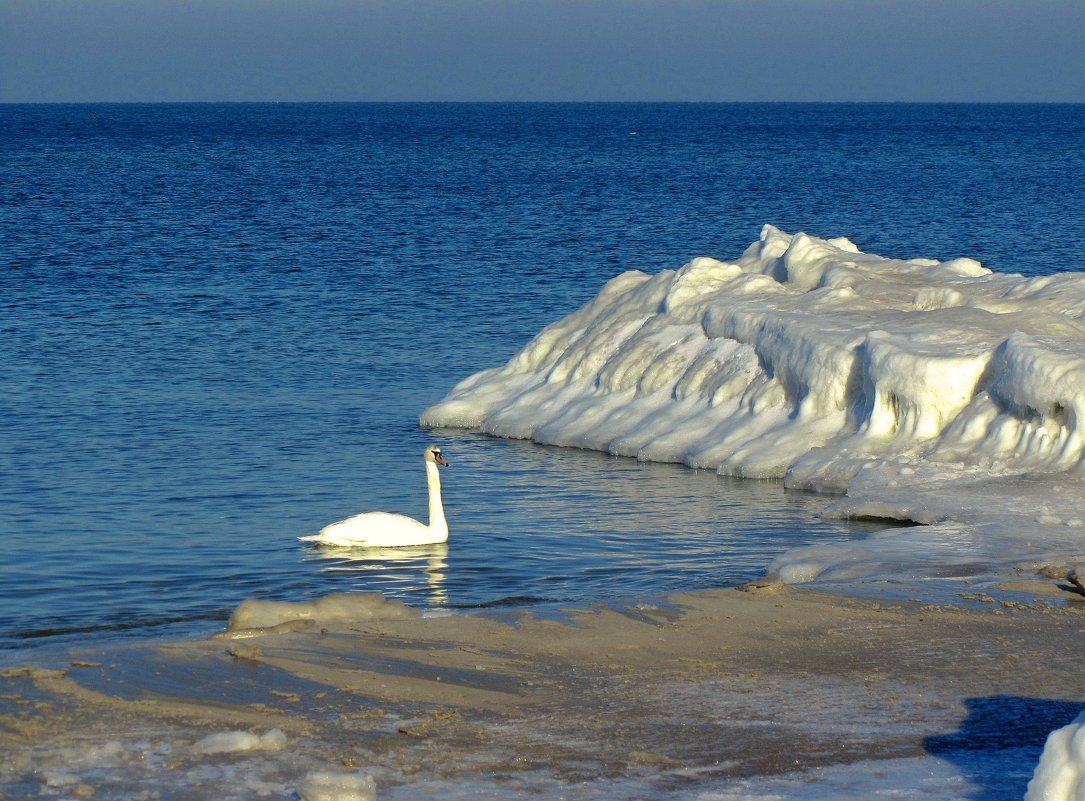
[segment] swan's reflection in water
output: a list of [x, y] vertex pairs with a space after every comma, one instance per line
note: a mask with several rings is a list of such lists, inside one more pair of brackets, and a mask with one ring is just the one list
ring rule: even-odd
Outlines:
[[415, 606], [443, 608], [448, 606], [449, 599], [446, 587], [449, 548], [447, 543], [429, 545], [393, 548], [337, 548], [315, 547], [311, 549], [312, 558], [326, 561], [325, 570], [357, 585], [358, 589], [375, 589], [390, 597], [397, 597]]

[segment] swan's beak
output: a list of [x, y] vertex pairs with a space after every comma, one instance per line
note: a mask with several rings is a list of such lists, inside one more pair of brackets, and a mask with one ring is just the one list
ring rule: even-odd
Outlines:
[[441, 453], [435, 451], [434, 455], [435, 461], [439, 464], [448, 467], [449, 465]]

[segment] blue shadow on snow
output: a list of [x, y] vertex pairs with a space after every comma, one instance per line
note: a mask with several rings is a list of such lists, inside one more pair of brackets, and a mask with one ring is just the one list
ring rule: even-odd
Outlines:
[[928, 753], [954, 764], [963, 776], [980, 788], [971, 801], [1000, 801], [1023, 798], [1050, 731], [1069, 724], [1085, 707], [1084, 703], [1004, 695], [966, 699], [968, 715], [956, 732], [931, 736], [924, 739], [924, 745]]

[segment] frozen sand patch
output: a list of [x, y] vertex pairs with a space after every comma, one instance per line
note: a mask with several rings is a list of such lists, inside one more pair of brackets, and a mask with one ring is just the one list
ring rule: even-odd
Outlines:
[[722, 780], [693, 771], [669, 777], [673, 784], [685, 779], [685, 786], [667, 788], [663, 777], [620, 777], [579, 782], [574, 786], [551, 777], [534, 776], [532, 781], [497, 782], [480, 779], [470, 782], [428, 781], [389, 789], [380, 801], [412, 801], [420, 796], [439, 797], [445, 801], [505, 801], [511, 799], [542, 801], [751, 801], [867, 801], [874, 798], [890, 801], [957, 801], [979, 797], [989, 801], [1020, 801], [1019, 782], [1003, 783], [1008, 771], [1019, 773], [1029, 764], [1028, 758], [1019, 761], [1004, 754], [993, 757], [977, 753], [964, 773], [953, 764], [934, 758], [893, 759], [861, 762], [773, 776]]
[[[646, 608], [633, 615], [607, 609], [571, 611], [569, 625], [522, 613], [513, 625], [482, 615], [359, 621], [348, 631], [323, 633], [319, 628], [262, 635], [244, 659], [230, 654], [239, 643], [219, 639], [154, 648], [155, 657], [122, 669], [125, 650], [99, 654], [100, 669], [73, 671], [66, 681], [28, 673], [3, 680], [44, 686], [35, 705], [0, 716], [0, 791], [38, 783], [31, 771], [49, 763], [57, 781], [93, 783], [100, 799], [128, 799], [170, 782], [186, 788], [179, 799], [289, 797], [310, 773], [365, 774], [378, 780], [382, 801], [436, 791], [448, 797], [689, 799], [739, 796], [801, 798], [804, 783], [840, 788], [864, 775], [879, 792], [898, 780], [931, 798], [950, 800], [908, 770], [938, 765], [937, 775], [1001, 798], [1013, 787], [1020, 798], [1048, 731], [1071, 721], [1084, 694], [1077, 656], [1064, 645], [1080, 635], [1081, 611], [1061, 606], [1006, 610], [988, 605], [976, 610], [903, 602], [877, 602], [778, 587], [773, 591], [721, 591], [675, 596], [665, 615]], [[263, 734], [278, 726], [288, 733], [286, 748], [197, 755], [189, 747], [209, 735]], [[69, 758], [82, 748], [71, 732], [94, 731], [102, 742], [122, 744], [119, 753], [90, 766]], [[215, 670], [224, 686], [246, 678], [245, 703], [200, 701]], [[154, 673], [170, 661], [202, 669], [172, 671], [169, 698]], [[72, 687], [82, 676], [95, 678], [94, 693]], [[1025, 741], [1009, 723], [1030, 720]], [[243, 730], [224, 723], [239, 714], [249, 717]], [[109, 691], [121, 674], [125, 692]]]
[[334, 593], [310, 602], [281, 602], [246, 599], [229, 618], [226, 636], [240, 638], [267, 630], [283, 631], [304, 629], [312, 626], [329, 627], [348, 627], [366, 621], [392, 619], [412, 619], [422, 616], [419, 611], [399, 601], [387, 599], [378, 593]]

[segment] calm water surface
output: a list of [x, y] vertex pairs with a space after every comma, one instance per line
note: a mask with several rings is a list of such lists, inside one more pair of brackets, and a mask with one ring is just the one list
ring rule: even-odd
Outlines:
[[[741, 482], [676, 467], [490, 439], [464, 432], [418, 430], [417, 414], [474, 370], [502, 363], [548, 322], [577, 308], [620, 270], [673, 268], [698, 255], [735, 259], [768, 221], [786, 230], [852, 238], [862, 249], [893, 257], [975, 257], [997, 270], [1041, 274], [1077, 268], [1085, 241], [1085, 106], [525, 105], [211, 105], [0, 106], [0, 648], [16, 649], [74, 638], [213, 630], [244, 597], [302, 600], [336, 590], [377, 590], [427, 608], [625, 600], [681, 589], [727, 585], [757, 575], [776, 552], [811, 540], [862, 535], [864, 530], [814, 518], [826, 499], [786, 491], [775, 482]], [[443, 474], [452, 539], [447, 547], [416, 552], [329, 554], [300, 547], [295, 538], [350, 514], [375, 508], [424, 516], [425, 488], [420, 452], [430, 439], [440, 442], [453, 466]]]

